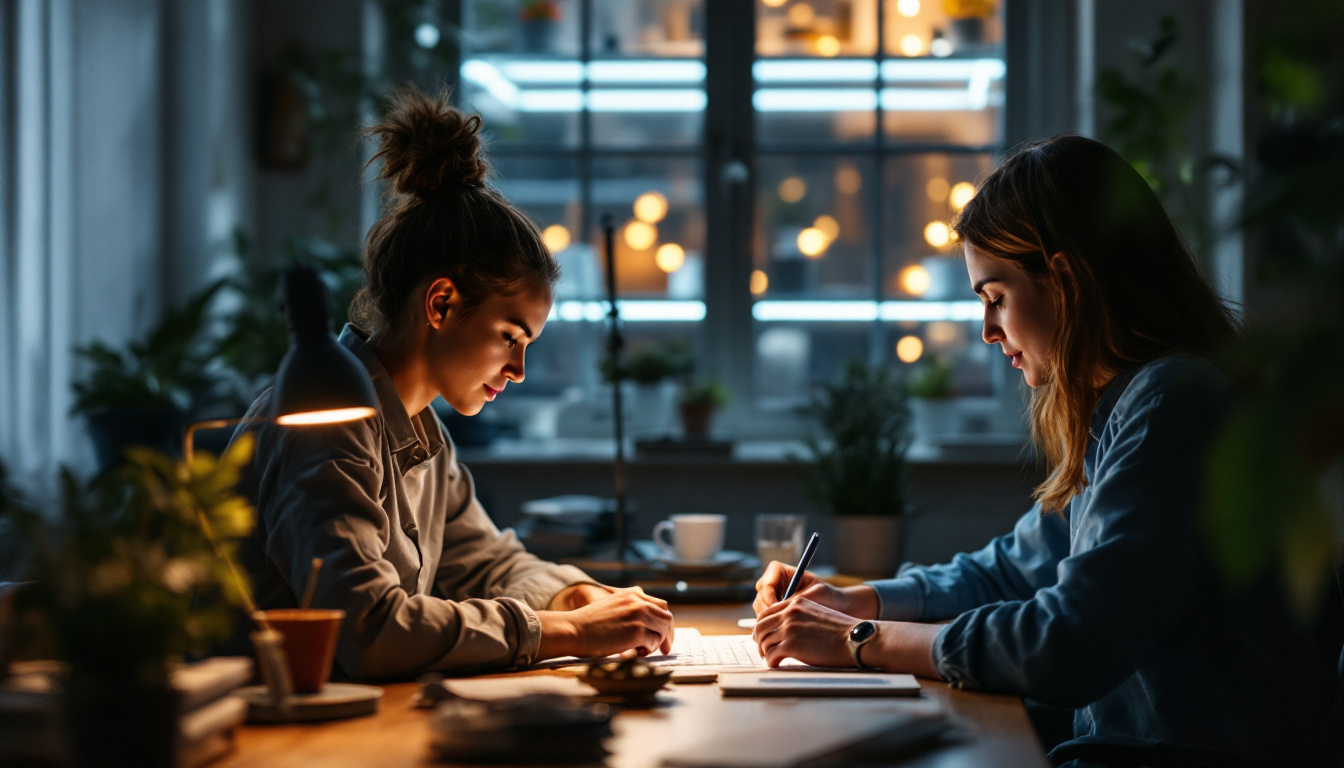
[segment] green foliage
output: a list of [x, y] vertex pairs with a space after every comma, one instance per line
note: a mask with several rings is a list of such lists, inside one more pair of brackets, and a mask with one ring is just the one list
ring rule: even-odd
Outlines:
[[900, 515], [906, 511], [905, 455], [910, 442], [909, 427], [910, 417], [904, 389], [886, 368], [870, 368], [862, 359], [849, 362], [840, 377], [820, 390], [803, 410], [825, 433], [826, 440], [810, 439], [807, 444], [813, 463], [805, 485], [809, 497], [823, 509], [839, 515]]
[[236, 392], [231, 393], [235, 410], [244, 409], [251, 401], [256, 389], [274, 374], [288, 349], [289, 340], [285, 320], [279, 310], [283, 277], [290, 268], [301, 264], [315, 268], [326, 284], [333, 300], [333, 319], [336, 330], [345, 323], [350, 302], [364, 281], [362, 258], [358, 250], [340, 248], [319, 238], [289, 238], [279, 258], [266, 262], [255, 255], [248, 237], [241, 231], [234, 231], [235, 249], [242, 268], [225, 282], [225, 296], [232, 299], [232, 308], [225, 317], [226, 330], [218, 340], [213, 352], [238, 379]]
[[1257, 316], [1223, 362], [1246, 387], [1246, 396], [1209, 456], [1209, 495], [1203, 517], [1215, 558], [1232, 585], [1244, 586], [1271, 573], [1280, 576], [1300, 616], [1309, 619], [1324, 591], [1333, 589], [1330, 571], [1344, 561], [1344, 303], [1344, 191], [1338, 180], [1344, 177], [1344, 50], [1337, 42], [1344, 25], [1344, 5], [1298, 0], [1270, 16], [1260, 33], [1262, 47], [1248, 64], [1257, 77], [1265, 123], [1258, 140], [1259, 166], [1254, 185], [1248, 186], [1244, 227], [1258, 250], [1256, 283], [1281, 310], [1273, 317]]
[[55, 637], [57, 649], [76, 674], [111, 681], [154, 685], [166, 682], [168, 661], [205, 650], [206, 642], [230, 636], [233, 615], [228, 606], [241, 604], [241, 588], [202, 530], [202, 518], [212, 527], [223, 549], [232, 554], [233, 540], [251, 532], [254, 519], [252, 507], [233, 490], [252, 453], [252, 440], [245, 434], [220, 459], [201, 452], [190, 466], [143, 447], [129, 451], [128, 465], [84, 483], [67, 468], [60, 473], [60, 507], [57, 515], [43, 515], [7, 488], [0, 496], [0, 518], [28, 555], [19, 576], [35, 582], [22, 593], [23, 626], [32, 627], [39, 618]]
[[687, 385], [681, 396], [680, 402], [684, 404], [706, 404], [716, 408], [721, 408], [727, 405], [730, 399], [727, 388], [718, 379], [707, 379], [697, 383]]
[[925, 399], [946, 399], [953, 395], [952, 384], [953, 369], [950, 363], [937, 359], [928, 359], [906, 377], [906, 391], [910, 396]]
[[222, 285], [219, 281], [194, 295], [182, 307], [170, 309], [143, 340], [133, 342], [123, 351], [98, 342], [75, 349], [76, 355], [91, 364], [87, 377], [72, 384], [76, 398], [71, 411], [75, 414], [86, 414], [103, 409], [139, 407], [150, 408], [172, 408], [185, 412], [190, 411], [198, 398], [211, 390], [215, 379], [210, 370], [211, 351], [206, 338], [207, 309]]
[[1194, 158], [1187, 137], [1193, 134], [1192, 118], [1199, 93], [1195, 83], [1169, 60], [1181, 36], [1175, 20], [1168, 16], [1161, 19], [1156, 33], [1152, 37], [1129, 42], [1139, 70], [1133, 80], [1115, 68], [1103, 70], [1097, 76], [1097, 95], [1108, 106], [1111, 117], [1102, 126], [1100, 138], [1118, 152], [1142, 175], [1162, 201], [1175, 222], [1190, 240], [1197, 254], [1205, 255], [1210, 244], [1210, 225], [1202, 208], [1198, 189], [1202, 178], [1214, 167], [1236, 168], [1227, 158]]
[[[694, 359], [689, 345], [681, 340], [673, 339], [661, 344], [646, 346], [636, 350], [625, 356], [621, 373], [617, 378], [631, 380], [639, 384], [655, 384], [667, 379], [689, 375], [694, 370]], [[607, 357], [601, 364], [601, 370], [606, 381], [613, 380], [612, 363]]]

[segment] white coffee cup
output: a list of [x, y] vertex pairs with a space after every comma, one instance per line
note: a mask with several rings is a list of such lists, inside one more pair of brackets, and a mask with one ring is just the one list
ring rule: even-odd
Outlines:
[[[653, 530], [653, 541], [669, 558], [687, 562], [706, 562], [714, 560], [723, 547], [726, 516], [718, 514], [677, 514], [657, 524]], [[672, 535], [672, 543], [667, 542], [663, 535], [670, 531]]]

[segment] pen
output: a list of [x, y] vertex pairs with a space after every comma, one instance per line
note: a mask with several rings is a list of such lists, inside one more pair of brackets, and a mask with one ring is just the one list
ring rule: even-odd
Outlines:
[[794, 573], [781, 599], [786, 600], [793, 596], [801, 583], [802, 577], [815, 553], [820, 537], [820, 532], [814, 532], [804, 550]]

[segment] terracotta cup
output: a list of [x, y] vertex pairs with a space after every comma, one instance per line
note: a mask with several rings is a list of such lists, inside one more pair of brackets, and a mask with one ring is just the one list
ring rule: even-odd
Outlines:
[[331, 672], [339, 629], [345, 614], [340, 610], [308, 609], [272, 609], [258, 612], [259, 616], [284, 636], [283, 646], [296, 693], [318, 693], [328, 680]]

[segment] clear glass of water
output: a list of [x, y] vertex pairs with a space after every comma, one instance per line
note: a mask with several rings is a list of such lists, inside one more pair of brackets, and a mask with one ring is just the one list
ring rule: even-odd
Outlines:
[[755, 519], [757, 553], [763, 568], [775, 559], [791, 566], [796, 565], [801, 555], [804, 544], [805, 515], [781, 514], [758, 514]]

